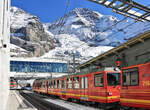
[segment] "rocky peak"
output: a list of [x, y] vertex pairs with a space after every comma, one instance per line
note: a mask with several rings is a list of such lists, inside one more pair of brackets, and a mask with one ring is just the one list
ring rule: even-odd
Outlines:
[[37, 17], [29, 14], [21, 9], [16, 7], [12, 7], [11, 10], [11, 36], [10, 41], [11, 43], [16, 45], [30, 52], [31, 54], [28, 55], [33, 56], [40, 56], [47, 52], [55, 47], [55, 45], [54, 41], [51, 37], [51, 36], [45, 29], [43, 25]]

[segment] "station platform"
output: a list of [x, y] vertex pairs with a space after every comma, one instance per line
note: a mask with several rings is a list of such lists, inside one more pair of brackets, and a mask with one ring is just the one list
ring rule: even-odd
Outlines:
[[9, 96], [7, 104], [6, 110], [38, 110], [36, 108], [25, 99], [19, 94], [19, 91], [15, 90], [11, 90], [10, 89]]

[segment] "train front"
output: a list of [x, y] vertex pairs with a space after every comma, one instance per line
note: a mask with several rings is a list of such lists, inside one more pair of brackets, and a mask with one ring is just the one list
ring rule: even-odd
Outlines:
[[112, 103], [114, 105], [115, 102], [118, 106], [119, 105], [120, 97], [120, 79], [121, 75], [120, 71], [116, 71], [112, 72], [113, 71], [108, 71], [106, 75], [106, 80], [107, 78], [106, 83], [107, 87], [106, 85], [107, 90], [106, 88], [107, 94], [107, 103], [110, 103], [108, 104]]

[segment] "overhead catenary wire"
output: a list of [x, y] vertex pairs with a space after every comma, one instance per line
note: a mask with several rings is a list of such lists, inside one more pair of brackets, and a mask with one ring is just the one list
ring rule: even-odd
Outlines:
[[67, 3], [66, 8], [65, 6], [64, 17], [61, 17], [60, 22], [57, 24], [60, 24], [60, 28], [58, 32], [58, 34], [61, 34], [61, 30], [64, 24], [65, 15], [66, 15], [70, 2], [70, 0], [68, 0]]

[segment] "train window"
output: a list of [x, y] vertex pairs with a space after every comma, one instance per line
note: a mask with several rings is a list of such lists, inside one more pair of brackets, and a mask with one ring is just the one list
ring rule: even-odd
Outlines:
[[53, 81], [51, 81], [51, 88], [53, 88]]
[[94, 81], [94, 85], [97, 87], [101, 87], [105, 85], [103, 83], [104, 81], [103, 76], [105, 75], [103, 74], [97, 74], [93, 77], [95, 77]]
[[57, 88], [59, 88], [59, 80], [57, 80]]
[[46, 81], [44, 81], [44, 88], [46, 88]]
[[135, 86], [139, 85], [139, 75], [138, 68], [130, 68], [132, 69], [124, 70], [123, 70], [122, 74], [123, 72], [123, 78], [122, 76], [123, 82], [123, 86]]
[[50, 88], [51, 81], [49, 81], [48, 88]]
[[120, 73], [107, 73], [107, 80], [108, 86], [113, 86], [120, 85]]
[[72, 78], [68, 78], [67, 81], [67, 88], [71, 89], [72, 87]]
[[88, 89], [88, 77], [85, 77], [85, 89]]
[[74, 77], [73, 80], [73, 88], [75, 89], [79, 89], [79, 77]]
[[44, 82], [40, 82], [42, 83], [41, 87], [44, 88]]
[[131, 75], [131, 85], [133, 86], [138, 85], [139, 82], [138, 73], [139, 75], [138, 71], [133, 71]]
[[42, 87], [42, 82], [40, 82], [40, 87]]
[[81, 80], [81, 89], [84, 89], [84, 77], [82, 77]]
[[57, 88], [56, 80], [54, 80], [54, 88]]
[[62, 88], [66, 88], [66, 80], [62, 80]]
[[88, 77], [82, 77], [81, 80], [81, 88], [84, 89], [88, 89]]
[[59, 88], [61, 88], [61, 80], [59, 80]]
[[123, 73], [123, 79], [122, 77], [123, 81], [123, 85], [126, 86], [130, 85], [130, 73]]

